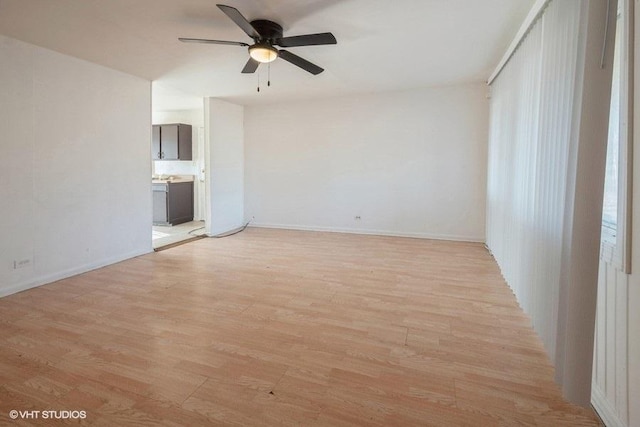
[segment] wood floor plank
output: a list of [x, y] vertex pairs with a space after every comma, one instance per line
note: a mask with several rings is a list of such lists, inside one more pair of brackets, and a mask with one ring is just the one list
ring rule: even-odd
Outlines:
[[39, 425], [33, 420], [9, 421], [9, 410], [86, 410], [87, 418], [76, 424], [98, 426], [198, 426], [219, 425], [402, 426], [599, 425], [593, 411], [566, 403], [553, 379], [554, 372], [541, 343], [482, 244], [402, 238], [248, 228], [244, 232], [221, 239], [205, 239], [137, 258], [0, 299], [0, 425]]

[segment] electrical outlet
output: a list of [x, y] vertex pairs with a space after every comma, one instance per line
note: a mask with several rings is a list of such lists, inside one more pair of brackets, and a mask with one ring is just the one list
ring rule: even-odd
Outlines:
[[13, 263], [13, 268], [16, 269], [24, 268], [30, 266], [32, 263], [32, 259], [30, 258], [26, 258], [24, 259], [18, 260], [14, 260]]

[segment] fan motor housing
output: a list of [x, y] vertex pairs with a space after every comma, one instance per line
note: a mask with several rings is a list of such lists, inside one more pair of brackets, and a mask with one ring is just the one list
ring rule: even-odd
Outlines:
[[278, 39], [283, 37], [283, 30], [282, 26], [272, 21], [266, 20], [255, 20], [250, 22], [251, 24], [256, 30], [260, 35], [262, 40], [272, 40]]

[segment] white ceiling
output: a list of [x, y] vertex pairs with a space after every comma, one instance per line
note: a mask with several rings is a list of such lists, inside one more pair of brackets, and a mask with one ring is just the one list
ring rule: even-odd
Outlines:
[[[198, 102], [205, 96], [217, 97], [246, 105], [278, 102], [283, 100], [396, 90], [485, 81], [513, 38], [535, 0], [217, 0], [240, 10], [247, 19], [270, 19], [283, 25], [285, 36], [330, 31], [337, 37], [338, 45], [288, 48], [293, 52], [326, 69], [324, 73], [314, 76], [282, 60], [275, 61], [270, 67], [271, 87], [266, 87], [267, 67], [263, 64], [255, 75], [244, 75], [239, 73], [249, 57], [245, 47], [180, 43], [178, 37], [206, 38], [250, 42], [249, 38], [225, 15], [217, 8], [215, 0], [0, 0], [0, 33], [11, 37], [100, 64], [154, 81], [154, 109], [181, 109]], [[260, 93], [255, 92], [259, 77], [262, 85]]]

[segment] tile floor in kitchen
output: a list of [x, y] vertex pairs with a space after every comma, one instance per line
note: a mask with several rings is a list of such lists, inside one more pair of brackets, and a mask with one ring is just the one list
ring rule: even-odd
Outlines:
[[153, 226], [152, 237], [153, 248], [156, 249], [196, 237], [205, 234], [205, 221], [192, 221], [172, 226]]

